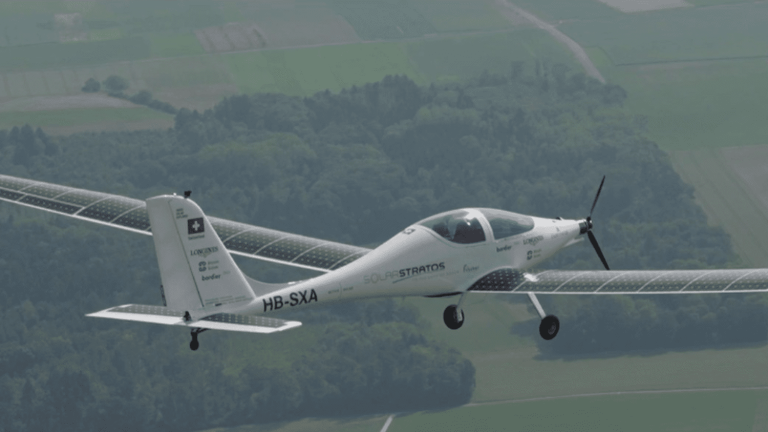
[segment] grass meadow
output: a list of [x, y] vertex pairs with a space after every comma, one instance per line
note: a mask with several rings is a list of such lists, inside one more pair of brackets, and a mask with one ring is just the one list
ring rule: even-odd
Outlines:
[[610, 80], [623, 86], [629, 94], [627, 105], [630, 109], [648, 117], [648, 136], [666, 150], [688, 150], [746, 145], [765, 144], [768, 136], [768, 124], [766, 114], [768, 110], [768, 100], [764, 96], [768, 91], [768, 62], [764, 59], [670, 63], [609, 68], [603, 68]]
[[512, 61], [524, 61], [529, 68], [527, 73], [531, 73], [536, 60], [548, 61], [552, 63], [565, 63], [578, 70], [579, 66], [570, 52], [543, 30], [529, 28], [508, 32], [486, 35], [469, 35], [443, 39], [413, 42], [406, 45], [409, 57], [423, 75], [430, 81], [442, 81], [464, 79], [478, 76], [485, 70], [502, 73], [508, 73]]
[[94, 108], [30, 111], [0, 112], [0, 129], [6, 129], [27, 124], [49, 130], [49, 128], [93, 125], [97, 126], [102, 123], [127, 123], [144, 122], [148, 120], [160, 120], [172, 125], [173, 116], [144, 107], [134, 108]]
[[765, 410], [763, 401], [768, 400], [768, 391], [743, 390], [716, 392], [615, 395], [545, 400], [463, 407], [443, 412], [414, 414], [395, 418], [388, 432], [425, 431], [438, 431], [442, 432], [471, 430], [478, 431], [589, 431], [593, 432], [608, 431], [742, 431], [753, 430], [757, 409]]
[[385, 75], [404, 74], [420, 83], [425, 82], [413, 66], [404, 48], [396, 43], [383, 42], [371, 44], [354, 44], [290, 50], [252, 52], [228, 54], [224, 56], [235, 83], [242, 92], [279, 92], [291, 95], [302, 96], [328, 89], [335, 92], [347, 87], [381, 80]]
[[768, 233], [765, 228], [768, 224], [768, 214], [755, 195], [740, 178], [735, 166], [729, 163], [723, 149], [700, 149], [696, 150], [669, 152], [676, 170], [684, 180], [695, 188], [695, 196], [697, 201], [707, 214], [711, 224], [721, 226], [727, 231], [731, 238], [734, 249], [741, 259], [745, 267], [768, 267]]

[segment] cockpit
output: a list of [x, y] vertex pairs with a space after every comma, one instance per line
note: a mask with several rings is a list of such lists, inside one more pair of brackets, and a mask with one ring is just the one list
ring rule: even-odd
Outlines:
[[[442, 213], [419, 222], [423, 226], [429, 228], [447, 240], [455, 243], [464, 244], [480, 243], [486, 240], [487, 234], [497, 240], [528, 232], [534, 228], [534, 222], [531, 217], [501, 210], [479, 208], [481, 209], [468, 209], [456, 210]], [[485, 233], [484, 224], [489, 227], [491, 232]]]

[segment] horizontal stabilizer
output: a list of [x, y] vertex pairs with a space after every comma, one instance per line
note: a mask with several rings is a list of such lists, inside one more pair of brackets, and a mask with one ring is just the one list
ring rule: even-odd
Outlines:
[[183, 312], [172, 310], [167, 307], [129, 304], [110, 308], [90, 314], [86, 316], [171, 325], [230, 331], [258, 333], [271, 333], [285, 330], [300, 326], [302, 322], [255, 316], [224, 313], [216, 314], [192, 321], [185, 321]]

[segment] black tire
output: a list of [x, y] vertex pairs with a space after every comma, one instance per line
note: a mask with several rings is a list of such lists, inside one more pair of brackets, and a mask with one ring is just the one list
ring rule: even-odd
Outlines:
[[552, 340], [558, 334], [560, 326], [559, 320], [556, 316], [552, 315], [548, 315], [542, 319], [539, 327], [539, 331], [541, 336], [544, 340]]
[[192, 351], [196, 351], [199, 347], [199, 342], [196, 340], [192, 340], [190, 343], [190, 348]]
[[458, 329], [462, 326], [464, 321], [464, 317], [463, 310], [458, 310], [457, 314], [457, 305], [451, 305], [445, 308], [443, 319], [445, 323], [448, 328], [454, 330]]

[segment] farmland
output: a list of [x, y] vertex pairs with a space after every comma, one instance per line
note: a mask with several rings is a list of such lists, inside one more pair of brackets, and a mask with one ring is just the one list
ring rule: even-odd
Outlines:
[[98, 128], [105, 130], [116, 130], [158, 128], [167, 128], [173, 125], [173, 117], [144, 107], [134, 108], [74, 108], [38, 111], [0, 112], [0, 129], [9, 129], [17, 125], [28, 123], [43, 128], [47, 131], [55, 134], [70, 133], [91, 130]]
[[764, 416], [764, 401], [768, 396], [768, 391], [745, 391], [613, 395], [533, 401], [464, 407], [441, 413], [422, 413], [396, 418], [389, 430], [393, 432], [406, 431], [516, 430], [525, 431], [563, 431], [578, 430], [601, 431], [647, 431], [654, 430], [677, 431], [737, 431], [752, 430], [756, 417]]

